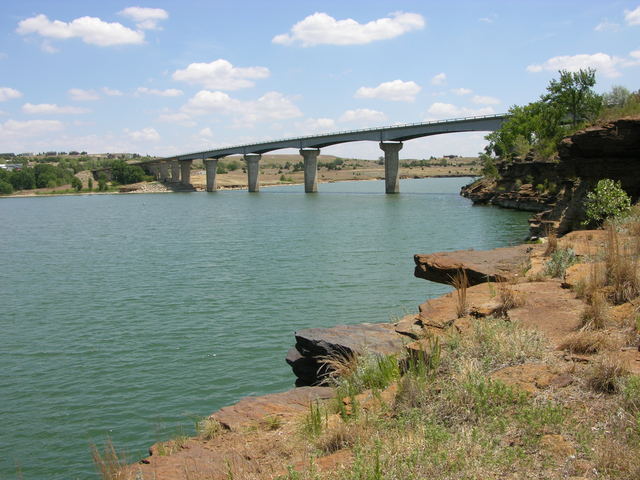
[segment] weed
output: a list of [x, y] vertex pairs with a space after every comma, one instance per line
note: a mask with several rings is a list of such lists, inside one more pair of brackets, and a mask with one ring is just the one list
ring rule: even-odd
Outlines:
[[466, 270], [459, 269], [455, 276], [451, 278], [451, 282], [452, 286], [456, 289], [456, 312], [458, 318], [463, 317], [467, 314], [468, 307], [467, 300], [467, 289], [469, 284], [467, 275]]
[[107, 438], [106, 442], [103, 447], [102, 451], [94, 444], [91, 445], [91, 453], [94, 464], [103, 480], [125, 480], [125, 475], [124, 468], [128, 463], [121, 453], [117, 452], [110, 438]]
[[327, 423], [327, 413], [325, 407], [318, 401], [310, 403], [309, 411], [303, 420], [303, 432], [309, 436], [314, 438], [321, 434]]
[[268, 430], [277, 430], [282, 427], [283, 423], [282, 419], [279, 417], [275, 415], [268, 415], [263, 418], [262, 423]]
[[545, 265], [544, 274], [554, 278], [561, 278], [564, 274], [567, 268], [572, 265], [578, 262], [574, 251], [570, 248], [565, 249], [559, 249], [552, 253], [549, 261]]
[[222, 433], [223, 429], [222, 425], [214, 418], [209, 417], [201, 420], [197, 422], [196, 427], [196, 431], [199, 437], [203, 440], [210, 440]]
[[506, 317], [509, 310], [520, 307], [525, 305], [524, 297], [505, 284], [501, 284], [498, 292], [499, 304], [494, 313], [496, 315], [500, 317]]
[[624, 377], [628, 375], [628, 370], [624, 361], [614, 354], [604, 354], [595, 360], [587, 372], [586, 377], [587, 385], [595, 391], [603, 393], [616, 393], [620, 391], [622, 387]]
[[640, 413], [640, 376], [634, 375], [628, 377], [622, 388], [622, 402], [625, 409], [634, 414]]
[[609, 306], [604, 295], [600, 292], [595, 292], [590, 298], [589, 302], [582, 313], [580, 319], [582, 328], [586, 330], [600, 330], [606, 327], [609, 319]]

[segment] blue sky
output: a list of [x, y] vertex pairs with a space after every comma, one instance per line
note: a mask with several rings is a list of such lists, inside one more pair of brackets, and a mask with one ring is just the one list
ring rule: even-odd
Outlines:
[[[235, 1], [195, 0], [170, 1], [22, 0], [16, 3], [3, 0], [0, 17], [0, 152], [26, 152], [84, 150], [91, 152], [135, 152], [165, 156], [220, 146], [315, 133], [504, 112], [509, 106], [536, 100], [559, 69], [597, 68], [599, 92], [620, 84], [636, 91], [640, 74], [640, 1], [419, 1], [415, 0]], [[474, 155], [484, 146], [483, 133], [469, 133], [406, 141], [401, 157], [418, 158], [448, 154]], [[381, 154], [376, 144], [363, 142], [325, 148], [323, 153], [374, 159]]]

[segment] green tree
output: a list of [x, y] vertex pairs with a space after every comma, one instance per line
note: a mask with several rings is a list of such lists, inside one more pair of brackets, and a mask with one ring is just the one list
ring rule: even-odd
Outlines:
[[78, 192], [82, 190], [82, 182], [78, 177], [74, 176], [73, 176], [71, 180], [71, 186]]
[[0, 194], [5, 195], [12, 194], [14, 190], [13, 186], [8, 182], [6, 180], [0, 179]]
[[28, 167], [21, 170], [13, 171], [9, 177], [9, 181], [15, 190], [24, 190], [31, 189], [35, 188], [35, 177], [33, 169]]
[[542, 97], [543, 101], [547, 103], [551, 108], [558, 109], [568, 114], [574, 127], [585, 121], [594, 120], [600, 112], [602, 105], [602, 97], [594, 92], [593, 88], [596, 82], [595, 74], [597, 70], [590, 68], [585, 70], [581, 69], [576, 72], [571, 72], [564, 70], [559, 70], [560, 80], [553, 79], [547, 88], [547, 94]]
[[90, 178], [88, 180], [88, 190], [91, 191], [93, 190], [93, 180], [94, 179]]
[[623, 107], [629, 100], [632, 94], [628, 89], [622, 86], [613, 86], [610, 91], [603, 95], [603, 102], [604, 106], [609, 107]]
[[115, 181], [121, 184], [128, 184], [140, 182], [144, 180], [145, 176], [144, 172], [141, 167], [127, 164], [124, 160], [116, 160], [111, 163], [112, 176]]

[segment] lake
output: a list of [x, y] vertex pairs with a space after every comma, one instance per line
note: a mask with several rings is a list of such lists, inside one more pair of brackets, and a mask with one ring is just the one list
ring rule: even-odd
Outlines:
[[271, 393], [293, 387], [295, 378], [284, 360], [297, 329], [367, 322], [385, 322], [415, 311], [420, 302], [448, 291], [449, 287], [413, 278], [413, 254], [467, 248], [483, 249], [517, 243], [525, 239], [529, 214], [492, 207], [475, 207], [458, 193], [469, 177], [401, 180], [401, 195], [385, 195], [383, 181], [320, 184], [318, 194], [304, 194], [302, 186], [270, 187], [252, 195], [245, 191], [222, 191], [214, 193], [99, 195], [1, 199], [0, 341], [0, 478], [80, 479], [97, 477], [90, 456], [90, 444], [102, 444], [108, 436], [134, 462], [143, 456], [150, 444], [181, 434], [192, 434], [196, 420], [247, 395]]

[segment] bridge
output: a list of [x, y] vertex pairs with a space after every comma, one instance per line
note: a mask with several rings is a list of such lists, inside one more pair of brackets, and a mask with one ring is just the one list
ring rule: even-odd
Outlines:
[[143, 163], [140, 165], [161, 181], [179, 183], [185, 186], [190, 186], [190, 171], [193, 160], [202, 159], [206, 169], [207, 192], [217, 191], [216, 176], [218, 159], [231, 155], [243, 155], [247, 168], [249, 192], [259, 192], [259, 164], [262, 154], [276, 150], [291, 148], [297, 148], [304, 161], [304, 180], [306, 193], [317, 192], [317, 159], [321, 148], [342, 143], [361, 141], [377, 141], [384, 154], [385, 178], [385, 191], [389, 194], [399, 192], [399, 153], [405, 141], [417, 138], [450, 133], [497, 130], [508, 117], [508, 114], [497, 114], [390, 126], [307, 136], [226, 147], [184, 154]]

